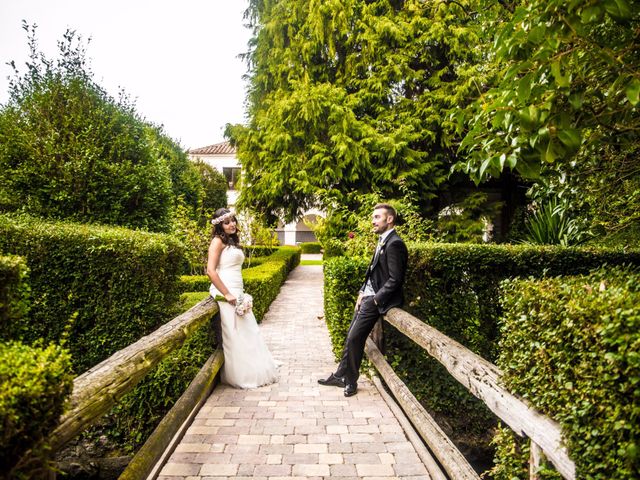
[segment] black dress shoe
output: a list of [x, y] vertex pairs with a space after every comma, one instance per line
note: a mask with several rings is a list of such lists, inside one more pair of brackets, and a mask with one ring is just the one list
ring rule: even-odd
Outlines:
[[344, 391], [344, 395], [345, 397], [349, 397], [355, 395], [357, 392], [357, 385], [355, 384], [347, 384], [345, 387]]
[[345, 383], [343, 379], [339, 377], [336, 377], [332, 372], [327, 379], [318, 379], [318, 383], [325, 386], [334, 386], [342, 388], [345, 387]]

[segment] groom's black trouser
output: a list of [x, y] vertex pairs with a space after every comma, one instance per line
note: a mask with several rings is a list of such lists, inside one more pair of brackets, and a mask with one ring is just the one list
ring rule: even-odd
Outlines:
[[359, 371], [363, 356], [366, 340], [376, 323], [380, 315], [378, 309], [373, 300], [374, 296], [367, 296], [362, 299], [359, 309], [355, 311], [348, 332], [341, 360], [337, 369], [334, 375], [345, 379], [345, 383], [350, 384], [356, 384], [359, 376]]

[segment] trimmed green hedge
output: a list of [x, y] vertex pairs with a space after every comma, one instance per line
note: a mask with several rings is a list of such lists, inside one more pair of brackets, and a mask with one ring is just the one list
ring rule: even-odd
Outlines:
[[72, 390], [73, 379], [69, 354], [66, 350], [54, 345], [44, 348], [35, 348], [16, 342], [10, 343], [0, 343], [0, 423], [2, 430], [0, 437], [0, 471], [3, 478], [31, 478], [29, 472], [21, 468], [22, 477], [12, 471], [21, 457], [30, 449], [35, 448], [32, 456], [46, 458], [46, 452], [40, 442], [54, 430], [63, 411], [64, 402]]
[[[606, 480], [640, 478], [640, 271], [636, 268], [618, 268], [600, 268], [587, 276], [511, 281], [504, 284], [502, 328], [498, 365], [503, 369], [505, 385], [511, 391], [529, 400], [537, 409], [561, 423], [571, 457], [577, 466], [577, 478]], [[513, 468], [499, 468], [497, 478], [510, 479], [526, 472]], [[558, 478], [553, 472], [540, 478]], [[499, 458], [499, 465], [514, 463]]]
[[323, 265], [324, 277], [324, 307], [325, 319], [331, 339], [334, 356], [339, 361], [343, 349], [348, 329], [353, 316], [355, 304], [359, 290], [364, 280], [369, 260], [359, 257], [349, 257], [337, 256], [324, 261]]
[[16, 256], [0, 256], [0, 340], [9, 340], [15, 338], [19, 338], [26, 327], [24, 322], [29, 310], [30, 303], [29, 299], [30, 289], [28, 281], [28, 269], [23, 258]]
[[283, 247], [278, 247], [276, 251], [269, 256], [263, 263], [257, 266], [242, 270], [245, 290], [253, 297], [253, 311], [257, 321], [260, 322], [271, 304], [276, 297], [282, 285], [285, 281], [288, 275], [300, 262], [301, 250], [297, 247]]
[[322, 249], [322, 246], [320, 242], [304, 242], [299, 245], [301, 249], [302, 253], [309, 254], [317, 254], [321, 253]]
[[[179, 289], [180, 293], [191, 292], [208, 291], [211, 284], [207, 275], [182, 275], [179, 279]], [[243, 264], [243, 269], [259, 266], [268, 260], [269, 257], [260, 256], [251, 257], [247, 256]]]
[[182, 275], [179, 279], [179, 290], [181, 293], [192, 292], [204, 292], [209, 290], [211, 284], [210, 280], [207, 275]]
[[170, 236], [129, 230], [122, 228], [49, 221], [23, 216], [0, 215], [0, 251], [24, 256], [29, 267], [32, 299], [28, 331], [23, 333], [23, 338], [28, 344], [42, 337], [47, 342], [59, 342], [63, 337], [68, 336], [67, 346], [71, 352], [75, 372], [80, 373], [152, 331], [173, 315], [179, 293], [177, 281], [180, 267], [183, 263], [183, 245]]

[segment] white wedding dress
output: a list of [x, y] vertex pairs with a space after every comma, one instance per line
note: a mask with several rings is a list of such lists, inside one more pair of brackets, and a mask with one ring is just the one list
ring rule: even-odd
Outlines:
[[[237, 388], [250, 389], [276, 382], [278, 378], [277, 367], [269, 350], [262, 336], [254, 314], [250, 311], [241, 316], [236, 314], [235, 307], [224, 301], [219, 301], [224, 356], [225, 360], [222, 371], [222, 382]], [[237, 298], [243, 291], [243, 282], [241, 270], [244, 259], [244, 252], [238, 248], [227, 246], [222, 251], [217, 269], [219, 277], [230, 292]], [[223, 295], [211, 284], [210, 293], [214, 298]]]

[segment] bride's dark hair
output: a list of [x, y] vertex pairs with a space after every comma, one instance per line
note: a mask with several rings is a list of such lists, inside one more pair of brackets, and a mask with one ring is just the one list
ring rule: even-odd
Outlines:
[[[226, 234], [223, 227], [223, 222], [218, 223], [213, 226], [213, 237], [220, 237], [223, 243], [224, 244], [233, 246], [240, 247], [240, 243], [238, 235], [239, 231], [237, 224], [237, 219], [234, 214], [231, 218], [236, 221], [236, 232], [230, 235]], [[220, 208], [214, 213], [213, 220], [227, 214], [231, 213], [230, 209], [224, 208]]]

